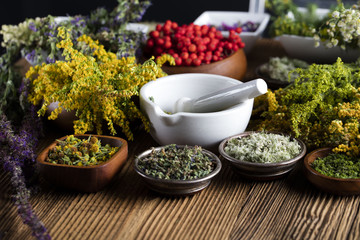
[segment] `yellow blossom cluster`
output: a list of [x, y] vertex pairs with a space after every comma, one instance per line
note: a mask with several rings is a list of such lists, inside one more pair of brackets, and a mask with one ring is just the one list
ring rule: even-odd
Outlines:
[[174, 58], [167, 56], [161, 58], [155, 63], [152, 59], [146, 60], [143, 64], [137, 63], [135, 57], [130, 57], [118, 59], [114, 53], [106, 51], [97, 41], [93, 41], [89, 36], [83, 35], [76, 40], [87, 47], [91, 50], [91, 55], [85, 54], [75, 48], [67, 29], [63, 28], [58, 28], [58, 35], [63, 39], [56, 46], [64, 51], [65, 61], [57, 61], [52, 64], [45, 64], [33, 67], [27, 72], [26, 77], [31, 80], [32, 85], [29, 97], [29, 101], [34, 104], [43, 103], [38, 115], [44, 115], [50, 103], [57, 102], [59, 107], [50, 114], [49, 119], [56, 119], [63, 108], [67, 111], [76, 110], [76, 115], [78, 119], [74, 121], [74, 130], [75, 134], [81, 134], [86, 132], [96, 130], [97, 134], [102, 134], [102, 125], [105, 119], [111, 134], [116, 135], [115, 125], [120, 126], [123, 132], [129, 140], [133, 140], [133, 136], [130, 128], [130, 122], [136, 119], [140, 119], [144, 125], [146, 130], [149, 130], [149, 124], [147, 119], [141, 112], [133, 101], [132, 96], [139, 96], [139, 91], [142, 86], [148, 82], [166, 75], [161, 68], [162, 64], [168, 61], [174, 65]]
[[332, 122], [329, 127], [329, 131], [335, 135], [339, 136], [341, 144], [340, 144], [332, 150], [335, 152], [343, 152], [350, 156], [359, 156], [360, 150], [360, 134], [359, 129], [360, 125], [359, 121], [360, 113], [360, 98], [359, 101], [355, 102], [339, 104], [334, 110], [338, 114], [339, 118], [338, 120]]
[[337, 62], [331, 65], [325, 65], [313, 64], [308, 69], [296, 70], [300, 76], [293, 85], [286, 88], [273, 91], [270, 90], [264, 95], [255, 99], [254, 105], [252, 122], [251, 126], [253, 130], [264, 130], [288, 132], [304, 141], [309, 149], [320, 147], [333, 147], [333, 152], [343, 152], [350, 156], [359, 156], [360, 150], [360, 90], [359, 86], [360, 82], [360, 77], [358, 65], [352, 65], [344, 64], [339, 58]]

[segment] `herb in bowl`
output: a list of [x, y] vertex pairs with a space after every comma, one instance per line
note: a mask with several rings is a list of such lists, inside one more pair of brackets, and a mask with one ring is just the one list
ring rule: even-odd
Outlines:
[[292, 159], [301, 153], [301, 146], [295, 139], [291, 139], [291, 137], [279, 134], [263, 132], [256, 132], [248, 135], [249, 136], [231, 138], [226, 144], [224, 148], [225, 153], [232, 157], [241, 161], [244, 161], [256, 163], [276, 163]]
[[207, 176], [215, 169], [216, 165], [215, 161], [206, 154], [200, 146], [196, 146], [192, 147], [188, 146], [178, 146], [173, 144], [162, 147], [161, 149], [153, 149], [147, 156], [140, 158], [137, 164], [139, 169], [145, 173], [146, 175], [161, 179], [184, 180], [189, 180], [198, 179]]
[[350, 178], [360, 178], [360, 163], [359, 158], [349, 156], [345, 154], [341, 153], [333, 153], [324, 157], [315, 159], [315, 160], [311, 165], [312, 168], [318, 172], [326, 176], [337, 178], [349, 179]]
[[58, 144], [54, 148], [49, 150], [48, 156], [46, 160], [48, 162], [56, 164], [62, 164], [76, 166], [91, 166], [100, 164], [105, 162], [111, 158], [119, 149], [121, 147], [112, 147], [108, 144], [102, 145], [100, 140], [94, 136], [90, 136], [86, 139], [82, 139], [74, 137], [74, 135], [70, 135], [64, 140], [58, 140]]
[[310, 65], [306, 62], [298, 59], [294, 59], [286, 57], [271, 57], [269, 61], [259, 67], [259, 73], [267, 76], [275, 80], [288, 83], [294, 82], [294, 81], [298, 76], [297, 72], [293, 72], [291, 71], [297, 68], [301, 68], [305, 69]]
[[[233, 24], [228, 24], [224, 22], [221, 25], [215, 26], [217, 30], [221, 31], [225, 31], [236, 30], [241, 27], [241, 31], [239, 32], [255, 32], [258, 28], [260, 24], [260, 23], [255, 22], [251, 21], [247, 21], [244, 23], [243, 23], [239, 21]], [[211, 25], [210, 27], [212, 27]]]

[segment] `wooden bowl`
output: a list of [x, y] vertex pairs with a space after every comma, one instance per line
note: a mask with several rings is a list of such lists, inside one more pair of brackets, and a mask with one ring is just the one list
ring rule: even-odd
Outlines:
[[332, 194], [341, 195], [358, 195], [360, 192], [360, 179], [345, 179], [330, 177], [323, 175], [316, 171], [311, 167], [311, 163], [318, 158], [324, 157], [332, 153], [332, 148], [321, 148], [313, 151], [306, 155], [304, 162], [304, 171], [307, 178], [311, 183], [321, 190]]
[[[49, 182], [59, 187], [84, 192], [96, 192], [102, 189], [112, 180], [126, 160], [128, 155], [128, 145], [126, 140], [117, 137], [98, 135], [91, 135], [98, 138], [102, 144], [108, 144], [112, 147], [121, 147], [109, 160], [101, 164], [92, 166], [71, 166], [67, 165], [44, 162], [48, 155], [49, 150], [56, 146], [57, 141], [55, 141], [47, 147], [38, 155], [37, 160], [41, 175]], [[81, 135], [73, 135], [79, 139], [88, 138], [91, 134], [85, 134]], [[63, 140], [68, 136], [64, 136], [58, 140]]]
[[209, 64], [205, 64], [198, 66], [162, 66], [163, 71], [170, 75], [172, 74], [189, 73], [205, 73], [216, 74], [225, 76], [240, 80], [244, 77], [247, 69], [247, 61], [246, 56], [243, 49], [239, 49], [238, 51], [226, 58], [220, 61], [214, 62]]

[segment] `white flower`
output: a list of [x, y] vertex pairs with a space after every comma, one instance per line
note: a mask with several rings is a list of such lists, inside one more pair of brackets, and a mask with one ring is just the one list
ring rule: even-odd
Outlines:
[[333, 46], [334, 45], [330, 42], [327, 42], [326, 45], [327, 48], [332, 48]]
[[340, 20], [337, 25], [337, 26], [341, 28], [347, 25], [346, 24], [343, 20]]
[[338, 40], [334, 38], [332, 38], [331, 40], [331, 44], [332, 43], [334, 47], [338, 45]]
[[332, 17], [335, 18], [339, 18], [340, 14], [338, 11], [334, 11], [332, 14]]

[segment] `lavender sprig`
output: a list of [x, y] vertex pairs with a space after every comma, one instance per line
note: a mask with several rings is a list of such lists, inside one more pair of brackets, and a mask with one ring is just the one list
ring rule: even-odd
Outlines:
[[22, 219], [24, 223], [30, 227], [34, 236], [38, 239], [51, 239], [44, 225], [34, 212], [29, 201], [30, 197], [30, 191], [26, 184], [31, 184], [31, 183], [37, 171], [35, 169], [35, 160], [36, 156], [35, 151], [37, 145], [37, 141], [41, 126], [39, 119], [36, 115], [36, 111], [34, 107], [31, 107], [29, 112], [24, 117], [22, 126], [19, 130], [18, 134], [15, 133], [11, 124], [7, 119], [5, 115], [0, 116], [0, 141], [1, 145], [0, 150], [0, 163], [3, 165], [4, 169], [12, 175], [11, 179], [11, 183], [14, 189], [13, 199], [14, 203], [18, 210], [19, 215]]

